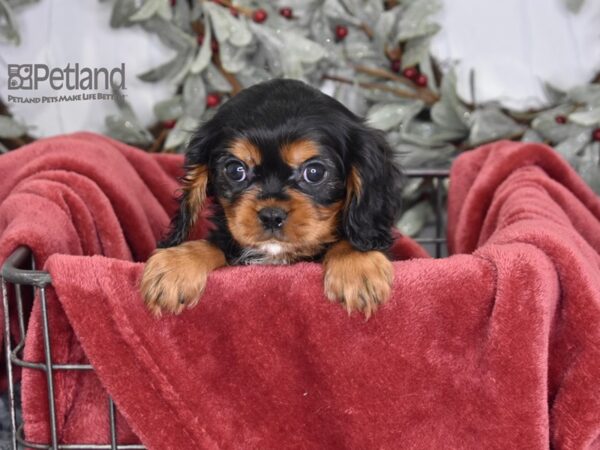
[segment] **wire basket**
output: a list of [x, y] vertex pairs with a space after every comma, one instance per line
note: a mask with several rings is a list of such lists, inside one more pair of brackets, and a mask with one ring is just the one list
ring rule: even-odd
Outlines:
[[[4, 348], [6, 359], [11, 440], [9, 449], [16, 450], [23, 447], [37, 449], [125, 450], [146, 449], [142, 444], [118, 444], [115, 405], [111, 398], [107, 395], [108, 420], [107, 429], [110, 433], [110, 443], [61, 444], [58, 440], [53, 378], [56, 371], [94, 371], [91, 364], [57, 364], [52, 361], [50, 338], [51, 333], [48, 317], [46, 290], [52, 283], [50, 274], [36, 269], [35, 260], [27, 247], [20, 247], [9, 256], [2, 267], [2, 297], [4, 313]], [[17, 420], [16, 387], [14, 376], [15, 365], [23, 370], [44, 371], [47, 384], [49, 415], [50, 443], [37, 443], [24, 440], [23, 425]], [[445, 169], [415, 169], [404, 171], [407, 178], [422, 178], [428, 189], [429, 199], [434, 212], [433, 219], [423, 234], [415, 239], [437, 258], [447, 254], [445, 231], [445, 192], [444, 181], [449, 177], [449, 171]], [[27, 361], [22, 358], [26, 335], [25, 314], [23, 303], [23, 294], [25, 289], [30, 290], [29, 294], [38, 296], [41, 307], [45, 361]], [[16, 307], [19, 335], [18, 342], [13, 345], [11, 336], [10, 307]], [[14, 302], [9, 302], [8, 289], [14, 289]]]

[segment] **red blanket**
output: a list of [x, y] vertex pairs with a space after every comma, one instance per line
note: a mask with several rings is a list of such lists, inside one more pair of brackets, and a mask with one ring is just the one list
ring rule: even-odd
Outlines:
[[[552, 150], [536, 144], [497, 143], [462, 155], [453, 167], [449, 209], [449, 242], [456, 255], [442, 260], [420, 259], [395, 262], [394, 297], [367, 323], [359, 314], [348, 318], [343, 309], [324, 300], [320, 265], [307, 263], [286, 267], [230, 267], [214, 272], [199, 306], [177, 317], [154, 318], [144, 310], [136, 288], [143, 266], [129, 261], [145, 259], [171, 211], [177, 157], [153, 157], [98, 136], [83, 135], [43, 141], [0, 159], [0, 170], [19, 160], [32, 180], [6, 189], [2, 180], [0, 216], [0, 260], [18, 243], [28, 244], [42, 260], [51, 253], [107, 255], [88, 257], [55, 254], [46, 261], [55, 287], [49, 293], [54, 360], [93, 363], [97, 373], [56, 373], [59, 434], [64, 442], [108, 442], [108, 424], [104, 388], [112, 395], [119, 409], [119, 441], [142, 442], [152, 449], [248, 448], [600, 448], [600, 201]], [[23, 376], [23, 405], [27, 436], [33, 440], [48, 440], [45, 375], [27, 370]], [[35, 304], [25, 350], [29, 359], [42, 360], [39, 312]], [[398, 240], [394, 253], [401, 258], [423, 255], [409, 240]], [[27, 242], [19, 233], [38, 236]], [[25, 214], [20, 222], [9, 213]]]

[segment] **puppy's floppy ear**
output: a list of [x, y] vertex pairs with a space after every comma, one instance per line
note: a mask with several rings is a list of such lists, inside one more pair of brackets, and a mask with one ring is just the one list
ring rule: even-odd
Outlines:
[[178, 199], [179, 207], [171, 222], [169, 232], [158, 242], [158, 247], [163, 248], [179, 245], [186, 240], [206, 202], [209, 185], [209, 167], [210, 153], [216, 141], [207, 124], [196, 132], [188, 145], [185, 160], [185, 175], [181, 178], [182, 186], [181, 193]]
[[367, 127], [363, 127], [352, 137], [350, 147], [351, 166], [347, 175], [347, 193], [342, 225], [345, 236], [355, 248], [362, 251], [377, 250], [385, 250], [391, 245], [393, 240], [391, 232], [401, 203], [401, 173], [393, 158], [392, 150], [381, 132]]

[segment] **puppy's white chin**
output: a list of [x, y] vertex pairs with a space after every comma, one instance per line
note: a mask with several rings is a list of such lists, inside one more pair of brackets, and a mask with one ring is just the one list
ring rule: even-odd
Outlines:
[[243, 249], [240, 256], [235, 261], [236, 264], [245, 264], [247, 265], [254, 264], [277, 265], [290, 264], [291, 261], [283, 245], [276, 242], [268, 242], [259, 245], [254, 248], [247, 248]]
[[283, 248], [281, 244], [275, 243], [267, 243], [260, 246], [260, 251], [261, 251], [269, 255], [276, 256], [280, 255], [283, 251]]

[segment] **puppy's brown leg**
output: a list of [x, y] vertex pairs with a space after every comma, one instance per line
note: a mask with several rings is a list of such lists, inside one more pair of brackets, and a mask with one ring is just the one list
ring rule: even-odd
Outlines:
[[204, 240], [186, 242], [175, 247], [156, 250], [147, 261], [143, 274], [141, 284], [141, 292], [148, 309], [157, 316], [160, 316], [162, 311], [178, 314], [186, 307], [195, 306], [204, 290], [209, 272], [226, 264], [225, 256], [219, 248]]
[[336, 300], [345, 303], [348, 313], [357, 310], [363, 311], [367, 318], [377, 310], [378, 305], [387, 301], [390, 295], [393, 278], [393, 267], [391, 262], [382, 252], [376, 251], [361, 252], [355, 249], [346, 241], [339, 241], [326, 254], [324, 261], [324, 284], [326, 296], [332, 301]]

